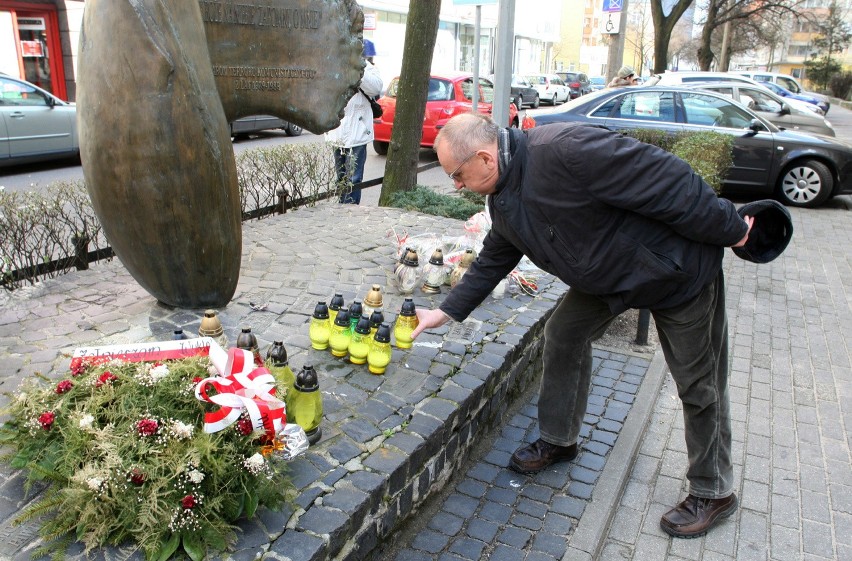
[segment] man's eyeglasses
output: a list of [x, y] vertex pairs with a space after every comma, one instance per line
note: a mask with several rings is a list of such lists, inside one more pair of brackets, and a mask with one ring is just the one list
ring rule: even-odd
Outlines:
[[453, 172], [448, 173], [448, 177], [453, 181], [457, 181], [457, 176], [462, 167], [472, 158], [478, 153], [476, 151], [472, 153], [461, 162]]

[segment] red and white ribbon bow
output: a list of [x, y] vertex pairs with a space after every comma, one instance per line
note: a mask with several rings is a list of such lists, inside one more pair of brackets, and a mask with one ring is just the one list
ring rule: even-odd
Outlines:
[[[202, 379], [195, 387], [195, 394], [197, 399], [219, 405], [220, 409], [205, 414], [204, 432], [213, 433], [220, 431], [232, 424], [246, 411], [255, 430], [263, 429], [271, 439], [283, 429], [286, 419], [285, 403], [275, 396], [275, 379], [269, 371], [264, 368], [254, 368], [253, 353], [232, 347], [228, 352], [228, 357], [223, 376]], [[206, 393], [208, 385], [214, 387], [217, 393], [211, 396]]]

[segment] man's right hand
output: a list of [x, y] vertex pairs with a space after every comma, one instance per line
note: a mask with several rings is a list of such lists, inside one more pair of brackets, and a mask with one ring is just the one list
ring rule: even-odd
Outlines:
[[448, 322], [451, 318], [439, 309], [426, 310], [418, 308], [416, 312], [418, 320], [418, 325], [412, 333], [412, 338], [415, 339], [423, 331], [434, 327], [438, 327]]

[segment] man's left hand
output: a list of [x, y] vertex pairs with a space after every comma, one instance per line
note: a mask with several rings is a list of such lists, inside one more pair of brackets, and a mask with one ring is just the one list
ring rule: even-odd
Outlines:
[[744, 237], [737, 243], [730, 247], [736, 247], [734, 248], [743, 247], [747, 243], [748, 237], [751, 230], [754, 222], [754, 218], [747, 215], [746, 214], [743, 218], [748, 225], [748, 229]]

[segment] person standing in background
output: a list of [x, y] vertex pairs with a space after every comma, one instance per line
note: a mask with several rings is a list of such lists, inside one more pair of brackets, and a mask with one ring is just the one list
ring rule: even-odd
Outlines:
[[344, 116], [339, 127], [326, 133], [326, 140], [335, 144], [334, 155], [338, 183], [348, 182], [350, 187], [340, 198], [340, 203], [359, 204], [361, 199], [361, 190], [351, 190], [351, 186], [362, 182], [367, 152], [367, 144], [373, 140], [373, 116], [369, 98], [377, 98], [381, 93], [383, 84], [379, 71], [372, 61], [377, 52], [372, 41], [364, 38], [363, 55], [366, 60], [366, 66], [359, 87], [359, 91], [349, 99], [344, 111]]

